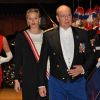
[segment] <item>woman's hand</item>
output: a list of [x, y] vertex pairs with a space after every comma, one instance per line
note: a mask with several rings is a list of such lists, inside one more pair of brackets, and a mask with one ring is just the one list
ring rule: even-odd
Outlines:
[[16, 92], [19, 92], [20, 90], [20, 84], [18, 80], [13, 81], [15, 82], [14, 88]]

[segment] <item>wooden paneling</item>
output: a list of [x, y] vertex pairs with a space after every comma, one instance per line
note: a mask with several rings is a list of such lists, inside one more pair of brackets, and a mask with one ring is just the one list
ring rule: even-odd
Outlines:
[[14, 89], [8, 88], [4, 89], [0, 89], [0, 100], [22, 100], [21, 91], [18, 93], [16, 93]]
[[5, 35], [8, 35], [13, 34], [17, 31], [19, 31], [23, 29], [27, 26], [26, 23], [25, 17], [23, 16], [1, 16], [0, 19], [0, 32]]
[[52, 3], [56, 2], [56, 0], [0, 0], [0, 3]]

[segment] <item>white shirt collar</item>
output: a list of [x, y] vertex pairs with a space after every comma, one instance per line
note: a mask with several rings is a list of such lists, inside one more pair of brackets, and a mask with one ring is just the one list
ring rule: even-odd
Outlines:
[[60, 25], [60, 30], [65, 31], [67, 31], [71, 29], [71, 27], [67, 28], [66, 30], [62, 27]]
[[[66, 36], [70, 35], [71, 32], [72, 34], [72, 28], [70, 26], [69, 28], [65, 30], [64, 28], [60, 27], [60, 35], [65, 37]], [[66, 33], [67, 33], [67, 34], [66, 35]]]

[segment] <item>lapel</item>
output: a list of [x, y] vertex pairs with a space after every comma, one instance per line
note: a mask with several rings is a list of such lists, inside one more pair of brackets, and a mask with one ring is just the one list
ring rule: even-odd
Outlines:
[[72, 27], [73, 36], [74, 40], [74, 55], [72, 65], [73, 65], [75, 58], [77, 55], [78, 52], [79, 54], [79, 50], [80, 38], [78, 32], [76, 31], [74, 27]]
[[75, 29], [76, 28], [72, 27], [72, 31], [74, 40], [74, 48], [75, 52], [78, 46], [79, 46], [79, 42], [80, 40], [79, 35]]
[[[52, 43], [51, 44], [54, 50], [57, 54], [57, 56], [65, 65], [65, 62], [62, 51], [60, 40], [59, 28], [57, 28], [56, 28], [54, 33], [53, 31], [53, 35], [51, 39]], [[56, 37], [56, 38], [55, 39], [55, 37]]]
[[[58, 28], [55, 33], [55, 36], [53, 37], [54, 39], [53, 38], [54, 42], [53, 41], [56, 51], [57, 49], [58, 54], [62, 54], [62, 52], [60, 40], [59, 28]], [[56, 36], [56, 40], [55, 38]]]

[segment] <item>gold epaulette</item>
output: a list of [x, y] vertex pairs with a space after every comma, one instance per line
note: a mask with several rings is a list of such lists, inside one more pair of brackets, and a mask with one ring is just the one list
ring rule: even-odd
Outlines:
[[57, 26], [44, 30], [44, 33], [52, 30], [58, 27]]

